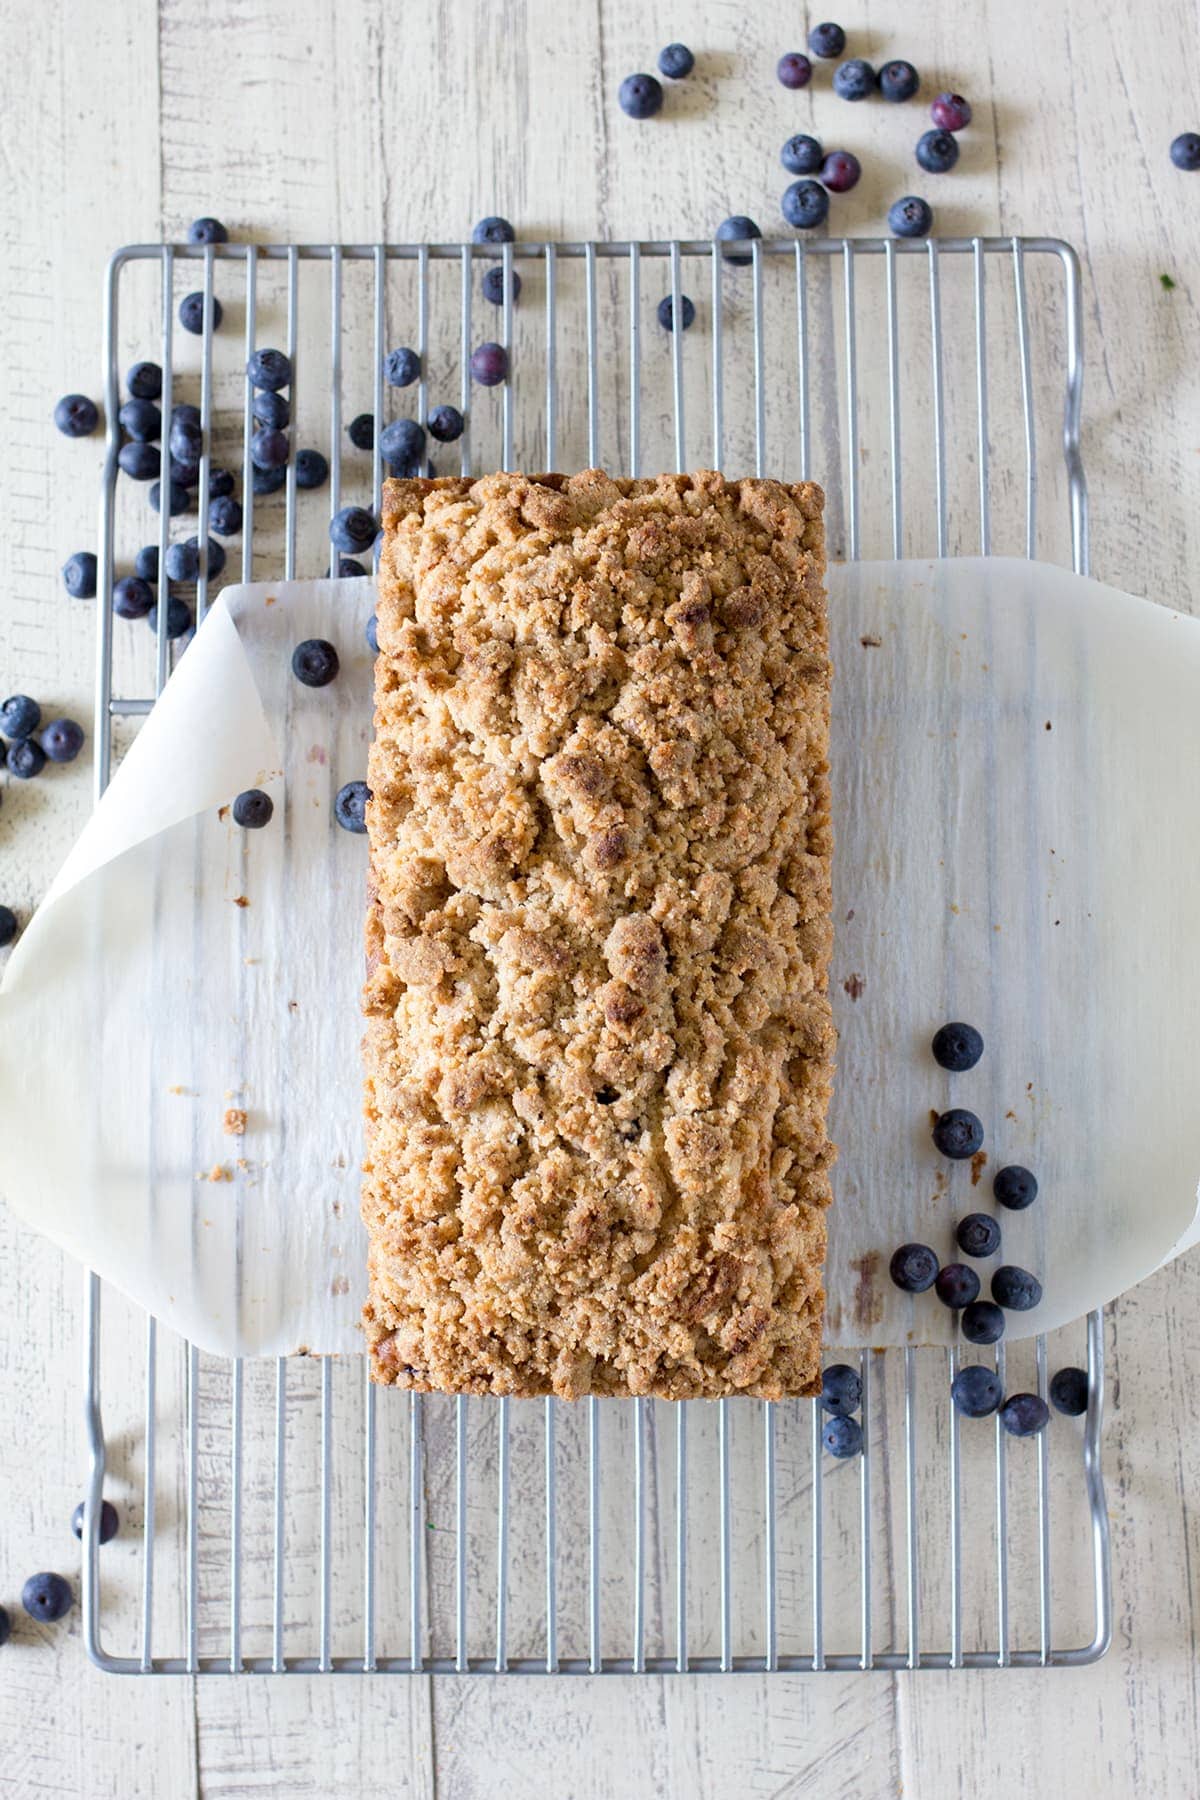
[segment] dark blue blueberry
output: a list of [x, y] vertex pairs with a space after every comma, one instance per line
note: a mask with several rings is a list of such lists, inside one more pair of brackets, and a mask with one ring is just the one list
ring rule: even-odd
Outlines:
[[209, 491], [210, 499], [221, 498], [232, 495], [235, 489], [235, 478], [232, 472], [226, 469], [217, 467], [210, 467], [209, 480]]
[[[733, 215], [723, 221], [717, 228], [715, 235], [720, 242], [745, 241], [761, 237], [761, 233], [755, 222], [745, 215]], [[725, 260], [733, 266], [749, 266], [753, 259], [749, 252], [725, 252]]]
[[384, 376], [389, 385], [396, 387], [404, 387], [412, 384], [418, 380], [421, 368], [420, 359], [415, 350], [406, 346], [401, 346], [389, 352], [384, 361]]
[[621, 109], [633, 119], [644, 120], [656, 115], [661, 109], [663, 102], [663, 89], [655, 77], [645, 73], [636, 73], [625, 78], [620, 85], [618, 98]]
[[40, 774], [45, 765], [46, 755], [38, 741], [32, 738], [23, 738], [7, 745], [6, 765], [10, 774], [19, 779], [25, 780], [33, 778]]
[[857, 157], [851, 152], [839, 150], [828, 153], [823, 162], [820, 177], [823, 186], [830, 192], [840, 193], [849, 191], [857, 184], [861, 176], [861, 166]]
[[[191, 609], [179, 596], [171, 595], [168, 602], [166, 632], [167, 638], [173, 640], [183, 637], [191, 630], [193, 622]], [[158, 617], [158, 608], [155, 603], [146, 615], [148, 625], [152, 631], [157, 631]]]
[[286, 467], [279, 467], [264, 469], [253, 467], [252, 472], [252, 491], [255, 496], [262, 497], [275, 493], [284, 487], [286, 480]]
[[1179, 169], [1190, 172], [1200, 169], [1200, 133], [1188, 131], [1177, 136], [1171, 143], [1170, 154], [1173, 164]]
[[40, 744], [48, 759], [56, 763], [68, 763], [75, 759], [84, 744], [84, 733], [82, 727], [75, 721], [65, 718], [59, 718], [48, 723], [43, 729], [40, 736]]
[[177, 402], [172, 405], [171, 412], [171, 423], [173, 427], [177, 422], [182, 421], [199, 428], [202, 422], [201, 408], [193, 403]]
[[931, 1047], [934, 1058], [940, 1066], [952, 1072], [963, 1072], [975, 1066], [982, 1057], [984, 1044], [981, 1034], [972, 1026], [958, 1022], [952, 1022], [941, 1026], [934, 1036]]
[[1032, 1204], [1037, 1197], [1038, 1185], [1036, 1178], [1030, 1171], [1019, 1165], [1008, 1165], [997, 1171], [993, 1181], [993, 1192], [998, 1202], [1011, 1210], [1023, 1210]]
[[386, 425], [380, 435], [380, 449], [382, 457], [390, 463], [399, 463], [403, 464], [417, 462], [424, 456], [426, 445], [426, 435], [422, 426], [412, 419], [397, 419]]
[[818, 24], [811, 29], [808, 40], [808, 47], [814, 55], [822, 59], [831, 60], [841, 56], [846, 46], [846, 36], [844, 30], [836, 23], [827, 22]]
[[255, 389], [276, 391], [288, 386], [292, 378], [290, 358], [282, 351], [271, 347], [254, 351], [246, 364], [246, 375]]
[[427, 424], [430, 435], [440, 442], [449, 442], [457, 440], [462, 434], [465, 425], [462, 413], [454, 405], [444, 404], [435, 408], [428, 416]]
[[337, 823], [344, 829], [353, 833], [366, 834], [365, 807], [371, 795], [365, 780], [355, 780], [344, 785], [339, 791], [335, 799], [334, 807]]
[[972, 117], [972, 110], [968, 101], [960, 95], [948, 93], [941, 93], [933, 101], [930, 108], [930, 117], [938, 128], [952, 133], [963, 129], [970, 124]]
[[[187, 488], [177, 480], [172, 479], [169, 484], [169, 516], [176, 516], [188, 510], [190, 500]], [[149, 489], [148, 497], [151, 508], [157, 513], [161, 509], [161, 482], [156, 480]]]
[[1036, 1435], [1044, 1429], [1049, 1419], [1049, 1410], [1045, 1402], [1039, 1395], [1031, 1393], [1018, 1393], [1007, 1398], [1000, 1409], [1000, 1421], [1006, 1431], [1016, 1437], [1026, 1437]]
[[134, 398], [122, 404], [118, 413], [119, 424], [129, 438], [143, 442], [156, 442], [161, 434], [162, 419], [159, 407], [153, 401]]
[[200, 476], [200, 462], [189, 464], [181, 462], [176, 457], [171, 457], [169, 462], [170, 478], [176, 485], [189, 490], [198, 487]]
[[264, 426], [255, 431], [251, 440], [251, 459], [256, 468], [279, 468], [285, 466], [290, 453], [290, 440], [284, 431]]
[[167, 549], [165, 563], [167, 580], [183, 583], [195, 582], [199, 573], [199, 549], [194, 541], [188, 540], [171, 544]]
[[1041, 1284], [1033, 1274], [1015, 1265], [1002, 1265], [993, 1272], [991, 1283], [992, 1300], [1005, 1309], [1024, 1312], [1033, 1309], [1040, 1304], [1043, 1292]]
[[[216, 580], [224, 570], [227, 558], [225, 548], [213, 536], [206, 536], [207, 572], [208, 580]], [[200, 547], [198, 537], [192, 537], [185, 541], [188, 547], [195, 550], [198, 564]]]
[[822, 1432], [822, 1443], [827, 1453], [838, 1459], [850, 1458], [861, 1454], [863, 1439], [862, 1428], [857, 1419], [840, 1414], [832, 1417], [825, 1422]]
[[828, 215], [829, 199], [827, 192], [819, 183], [810, 179], [802, 179], [791, 184], [784, 192], [781, 202], [781, 210], [786, 221], [795, 228], [804, 230], [816, 228], [824, 222]]
[[228, 242], [228, 232], [223, 223], [209, 215], [195, 219], [189, 226], [186, 240], [192, 244], [202, 245], [209, 244], [222, 244]]
[[365, 576], [368, 572], [362, 563], [350, 557], [343, 556], [339, 558], [338, 569], [338, 578], [355, 578]]
[[956, 1240], [963, 1253], [974, 1258], [981, 1258], [993, 1255], [1000, 1251], [1001, 1233], [998, 1221], [990, 1215], [977, 1212], [965, 1215], [956, 1228]]
[[778, 61], [776, 71], [777, 77], [781, 84], [792, 90], [803, 89], [811, 79], [812, 66], [808, 58], [801, 53], [792, 51], [784, 54]]
[[208, 521], [210, 531], [224, 537], [234, 536], [242, 530], [243, 510], [240, 502], [234, 497], [226, 495], [210, 499]]
[[14, 911], [6, 905], [0, 905], [0, 948], [6, 947], [14, 941], [18, 930], [18, 920]]
[[186, 468], [198, 467], [203, 451], [203, 433], [200, 423], [185, 416], [172, 418], [169, 436], [169, 446], [171, 457]]
[[938, 1258], [929, 1246], [916, 1242], [903, 1244], [894, 1252], [890, 1262], [890, 1273], [893, 1283], [904, 1291], [914, 1293], [924, 1292], [932, 1286], [938, 1273]]
[[896, 59], [885, 63], [878, 72], [878, 86], [884, 98], [892, 102], [904, 102], [913, 97], [919, 89], [919, 75], [912, 64], [902, 59]]
[[961, 1310], [978, 1298], [981, 1286], [979, 1276], [973, 1269], [962, 1263], [952, 1263], [943, 1266], [939, 1271], [935, 1283], [935, 1291], [945, 1305], [954, 1310]]
[[663, 76], [672, 80], [684, 79], [692, 73], [695, 63], [694, 55], [686, 45], [676, 42], [665, 46], [660, 52], [658, 58], [658, 69]]
[[338, 676], [340, 665], [338, 654], [334, 645], [326, 640], [315, 638], [302, 641], [294, 649], [291, 663], [293, 674], [303, 685], [313, 688], [321, 688], [332, 682]]
[[[673, 295], [666, 295], [658, 302], [657, 317], [659, 325], [670, 332], [674, 329]], [[691, 327], [695, 319], [695, 307], [689, 296], [681, 295], [681, 307], [682, 327], [685, 331]]]
[[922, 135], [916, 145], [916, 159], [920, 167], [929, 173], [945, 173], [954, 168], [959, 156], [959, 148], [957, 140], [952, 133], [932, 128]]
[[352, 444], [360, 450], [369, 451], [373, 449], [375, 437], [375, 423], [373, 415], [365, 413], [354, 416], [347, 427], [347, 434]]
[[848, 1415], [857, 1411], [861, 1404], [862, 1394], [861, 1379], [858, 1371], [848, 1364], [834, 1364], [824, 1369], [822, 1376], [821, 1406], [827, 1412], [837, 1415]]
[[246, 829], [261, 829], [268, 824], [273, 815], [273, 803], [269, 795], [259, 789], [251, 789], [238, 794], [232, 805], [232, 816], [235, 824]]
[[68, 594], [75, 598], [85, 599], [94, 597], [97, 590], [97, 560], [95, 554], [90, 552], [76, 552], [62, 566], [62, 578]]
[[[482, 283], [483, 298], [498, 307], [504, 303], [504, 271], [500, 265], [485, 271]], [[520, 274], [514, 269], [511, 276], [511, 294], [513, 305], [518, 301], [522, 284]]]
[[365, 629], [366, 642], [373, 654], [378, 654], [379, 648], [377, 630], [377, 615], [373, 613], [368, 620]]
[[867, 99], [874, 90], [876, 83], [875, 71], [869, 63], [859, 58], [853, 58], [839, 64], [834, 72], [833, 87], [836, 94], [844, 100], [855, 102]]
[[[115, 1506], [106, 1499], [102, 1501], [98, 1536], [101, 1544], [111, 1541], [119, 1529], [119, 1517]], [[82, 1540], [85, 1504], [81, 1501], [73, 1511], [71, 1522], [73, 1534]]]
[[329, 537], [335, 548], [348, 554], [361, 553], [371, 548], [378, 534], [379, 526], [375, 515], [367, 509], [355, 505], [340, 510], [330, 522]]
[[287, 395], [265, 389], [254, 393], [252, 405], [252, 414], [258, 424], [278, 429], [286, 428], [290, 422], [291, 406]]
[[960, 1326], [963, 1337], [969, 1342], [983, 1346], [994, 1344], [1004, 1336], [1005, 1320], [1002, 1310], [992, 1302], [980, 1300], [969, 1304], [961, 1313]]
[[488, 216], [478, 222], [474, 227], [472, 233], [472, 242], [477, 245], [498, 245], [515, 241], [515, 233], [511, 224], [501, 216]]
[[964, 1108], [952, 1108], [939, 1116], [932, 1130], [933, 1144], [945, 1156], [954, 1160], [965, 1160], [975, 1155], [983, 1145], [984, 1135], [982, 1123], [975, 1114]]
[[142, 547], [137, 553], [134, 560], [134, 574], [148, 584], [156, 584], [158, 580], [159, 562], [159, 545], [149, 544]]
[[30, 1577], [25, 1583], [22, 1592], [22, 1604], [28, 1615], [40, 1623], [53, 1623], [65, 1616], [73, 1606], [73, 1595], [70, 1585], [61, 1575], [51, 1572], [43, 1572]]
[[118, 464], [122, 471], [135, 481], [149, 481], [158, 476], [161, 466], [161, 454], [157, 445], [136, 441], [131, 441], [122, 445], [118, 453]]
[[[200, 292], [193, 292], [184, 297], [180, 304], [178, 316], [180, 323], [185, 330], [194, 335], [202, 335], [204, 327], [204, 295]], [[212, 301], [212, 327], [214, 331], [220, 328], [223, 317], [223, 310], [220, 302], [214, 294]]]
[[306, 448], [297, 452], [295, 462], [297, 487], [303, 489], [316, 489], [322, 487], [328, 478], [329, 470], [328, 460], [318, 449]]
[[126, 376], [126, 387], [131, 398], [148, 400], [159, 400], [162, 389], [162, 371], [159, 365], [151, 361], [140, 361], [131, 366]]
[[113, 609], [116, 615], [125, 619], [138, 619], [147, 616], [154, 604], [154, 593], [147, 580], [139, 576], [125, 576], [116, 581], [113, 590]]
[[893, 203], [888, 212], [888, 225], [893, 235], [906, 238], [928, 237], [933, 225], [933, 210], [924, 199], [916, 196], [905, 196]]
[[99, 422], [99, 412], [92, 399], [80, 394], [68, 394], [57, 401], [54, 411], [54, 423], [59, 431], [72, 438], [81, 438], [94, 432]]
[[1088, 1377], [1086, 1371], [1079, 1367], [1069, 1366], [1056, 1371], [1049, 1384], [1049, 1397], [1056, 1410], [1069, 1416], [1082, 1416], [1088, 1409]]
[[824, 151], [819, 141], [810, 135], [800, 133], [792, 136], [784, 144], [781, 151], [781, 161], [786, 170], [795, 175], [812, 175], [818, 173], [824, 161]]
[[470, 358], [470, 373], [473, 380], [482, 386], [493, 386], [503, 383], [507, 377], [509, 365], [507, 349], [493, 342], [486, 342], [476, 347]]
[[10, 740], [30, 738], [41, 722], [41, 709], [37, 701], [27, 695], [15, 694], [4, 700], [0, 707], [0, 735]]
[[951, 1384], [951, 1397], [955, 1409], [965, 1417], [982, 1418], [995, 1414], [1003, 1399], [1003, 1386], [999, 1377], [993, 1370], [981, 1365], [968, 1365], [957, 1372]]

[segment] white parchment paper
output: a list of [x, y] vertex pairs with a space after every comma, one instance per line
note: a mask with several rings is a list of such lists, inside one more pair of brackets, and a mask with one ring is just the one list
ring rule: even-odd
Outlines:
[[[955, 1220], [968, 1210], [1000, 1211], [1006, 1259], [1037, 1270], [1046, 1288], [1041, 1308], [1009, 1319], [1011, 1336], [1052, 1327], [1117, 1294], [1195, 1238], [1200, 1151], [1200, 1069], [1193, 1049], [1200, 999], [1200, 623], [1046, 566], [995, 560], [838, 566], [829, 574], [836, 676], [833, 762], [836, 830], [834, 997], [841, 1042], [832, 1128], [842, 1148], [830, 1225], [828, 1337], [844, 1344], [948, 1340], [952, 1320], [933, 1298], [900, 1296], [887, 1279], [887, 1256], [897, 1242], [918, 1237], [950, 1259]], [[361, 1136], [358, 996], [367, 844], [334, 824], [333, 794], [364, 771], [371, 716], [370, 583], [356, 579], [228, 588], [195, 639], [9, 963], [0, 993], [0, 1188], [23, 1216], [207, 1350], [244, 1355], [357, 1349], [365, 1250], [357, 1209]], [[984, 1120], [986, 1165], [949, 1165], [931, 1147], [930, 1112], [966, 1105]], [[948, 1077], [928, 1054], [932, 1031], [948, 1017], [976, 1023], [988, 1046], [975, 1072]], [[293, 645], [311, 635], [336, 643], [343, 669], [331, 688], [307, 691], [289, 673]], [[1042, 1193], [1022, 1215], [992, 1207], [991, 1173], [1012, 1160], [1035, 1170]], [[237, 829], [223, 809], [252, 784], [273, 794], [276, 818], [259, 833]], [[228, 1107], [246, 1109], [245, 1136], [224, 1134]]]

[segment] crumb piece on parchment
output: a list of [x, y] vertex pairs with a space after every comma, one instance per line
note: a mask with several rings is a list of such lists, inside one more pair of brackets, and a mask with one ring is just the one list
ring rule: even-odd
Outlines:
[[249, 907], [250, 903], [249, 899], [243, 895], [234, 896], [233, 902], [237, 907], [244, 908]]
[[244, 1134], [247, 1122], [247, 1110], [239, 1107], [227, 1107], [223, 1116], [223, 1129], [225, 1134], [231, 1136], [240, 1136]]
[[330, 1293], [336, 1296], [346, 1295], [350, 1290], [350, 1283], [348, 1277], [343, 1274], [337, 1274], [332, 1280], [330, 1286]]

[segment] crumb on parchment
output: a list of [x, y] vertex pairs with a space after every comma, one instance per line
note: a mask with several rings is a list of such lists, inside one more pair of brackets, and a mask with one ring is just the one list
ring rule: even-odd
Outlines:
[[246, 1109], [238, 1107], [227, 1107], [223, 1116], [223, 1129], [226, 1136], [240, 1136], [244, 1134], [246, 1128], [248, 1115]]

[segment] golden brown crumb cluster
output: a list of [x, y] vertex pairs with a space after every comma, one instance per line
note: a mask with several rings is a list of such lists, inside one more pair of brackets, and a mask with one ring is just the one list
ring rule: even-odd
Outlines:
[[406, 1387], [465, 1393], [778, 1397], [812, 1392], [819, 1377], [825, 1218], [832, 1153], [825, 1126], [834, 1048], [827, 988], [831, 916], [827, 757], [830, 690], [820, 488], [703, 474], [620, 482], [595, 469], [573, 478], [508, 476], [387, 483], [378, 618], [375, 737], [370, 759], [365, 1218], [371, 1242], [366, 1330], [377, 1379]]

